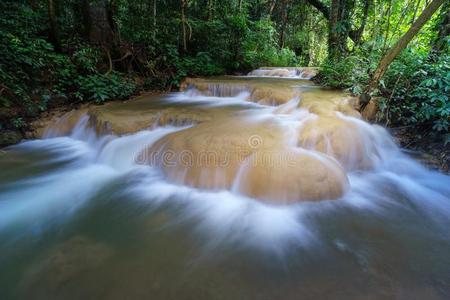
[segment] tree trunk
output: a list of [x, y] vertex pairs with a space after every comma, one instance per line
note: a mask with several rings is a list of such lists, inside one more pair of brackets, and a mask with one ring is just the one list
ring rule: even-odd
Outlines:
[[273, 18], [272, 17], [273, 12], [276, 4], [276, 0], [272, 0], [270, 5], [268, 13], [269, 19]]
[[112, 17], [109, 10], [108, 1], [106, 0], [100, 0], [94, 1], [84, 0], [86, 33], [89, 42], [93, 44], [105, 47], [110, 51], [117, 43], [116, 35], [114, 31], [114, 27], [112, 23]]
[[186, 52], [187, 50], [187, 41], [186, 24], [186, 20], [185, 11], [187, 4], [187, 0], [181, 0], [181, 14], [182, 32], [182, 37], [183, 51]]
[[347, 53], [347, 39], [350, 34], [350, 12], [353, 10], [354, 0], [331, 0], [331, 7], [329, 15], [328, 45], [328, 57], [332, 60], [336, 61], [338, 60]]
[[425, 9], [422, 13], [412, 25], [408, 31], [402, 36], [392, 48], [388, 50], [384, 57], [381, 60], [379, 64], [372, 77], [369, 87], [371, 89], [375, 88], [379, 81], [382, 77], [386, 71], [390, 64], [396, 57], [408, 44], [420, 30], [428, 20], [430, 20], [432, 16], [437, 10], [446, 0], [433, 0]]
[[[331, 39], [334, 44], [338, 44], [335, 48], [343, 48], [343, 44], [345, 46], [347, 37], [351, 38], [355, 44], [359, 43], [363, 32], [368, 14], [368, 10], [373, 0], [366, 0], [364, 10], [364, 14], [362, 23], [359, 29], [350, 29], [350, 14], [353, 9], [355, 1], [353, 0], [339, 0], [337, 1], [331, 0], [331, 9], [330, 9], [324, 4], [319, 0], [306, 0], [309, 4], [317, 9], [329, 23], [329, 28], [334, 30], [331, 34]], [[340, 36], [336, 35], [337, 24], [340, 29], [338, 30], [344, 29]], [[333, 20], [331, 21], [331, 10], [336, 14]], [[332, 48], [330, 52], [335, 52]], [[330, 24], [329, 22], [334, 22], [334, 24]], [[336, 21], [336, 15], [338, 18]], [[345, 27], [341, 26], [344, 25]]]
[[213, 0], [208, 0], [208, 21], [211, 21], [213, 18], [213, 4], [214, 6]]
[[287, 10], [288, 6], [288, 0], [282, 0], [282, 5], [281, 9], [282, 15], [282, 21], [280, 33], [279, 45], [280, 49], [284, 48], [285, 40], [285, 33], [287, 22], [288, 14]]
[[36, 11], [38, 7], [36, 1], [37, 0], [29, 0], [29, 4], [31, 8], [34, 12]]
[[363, 19], [362, 19], [360, 27], [358, 29], [352, 30], [349, 32], [349, 36], [353, 41], [355, 45], [359, 45], [363, 33], [366, 25], [369, 13], [369, 9], [372, 5], [373, 4], [373, 0], [365, 0], [364, 4], [363, 13]]
[[156, 34], [157, 30], [156, 27], [157, 23], [156, 19], [157, 15], [157, 7], [156, 2], [157, 4], [156, 0], [153, 0], [153, 42], [157, 41], [156, 40]]
[[387, 27], [385, 31], [385, 35], [382, 50], [383, 48], [383, 53], [386, 49], [387, 41], [389, 33], [390, 25], [390, 19], [392, 12], [392, 0], [389, 0], [388, 2], [388, 6], [386, 12], [387, 16], [388, 14], [387, 23]]
[[59, 28], [57, 20], [56, 9], [56, 4], [57, 6], [56, 0], [49, 0], [47, 1], [48, 5], [48, 12], [50, 25], [50, 29], [49, 38], [54, 47], [57, 52], [61, 52], [61, 47], [59, 35]]

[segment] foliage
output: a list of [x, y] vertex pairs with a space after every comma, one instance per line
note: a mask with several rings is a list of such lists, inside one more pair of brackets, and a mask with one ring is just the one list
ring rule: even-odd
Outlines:
[[243, 42], [243, 64], [248, 69], [253, 69], [262, 66], [295, 66], [297, 63], [297, 58], [295, 54], [292, 50], [287, 48], [279, 49], [277, 43], [278, 35], [273, 23], [269, 19], [265, 18], [252, 23], [254, 30], [250, 30], [247, 38]]
[[427, 56], [418, 54], [412, 51], [405, 51], [393, 64], [385, 77], [383, 84], [383, 90], [385, 95], [389, 95], [389, 101], [385, 109], [388, 118], [399, 124], [422, 124], [429, 123], [434, 131], [449, 132], [450, 108], [450, 103], [449, 99], [450, 89], [450, 55], [446, 54], [438, 57]]
[[317, 79], [323, 84], [334, 88], [347, 89], [354, 94], [359, 95], [362, 93], [363, 89], [368, 83], [371, 71], [373, 71], [373, 67], [372, 60], [363, 56], [349, 56], [337, 62], [330, 60], [326, 60], [321, 66], [320, 75]]
[[[0, 96], [0, 102], [3, 107], [16, 110], [22, 116], [9, 120], [0, 120], [3, 124], [1, 128], [11, 128], [20, 129], [25, 127], [25, 117], [31, 116], [53, 105], [52, 100], [64, 99], [68, 102], [89, 101], [101, 102], [111, 99], [126, 98], [134, 92], [135, 86], [131, 81], [118, 73], [113, 73], [107, 76], [99, 73], [98, 66], [100, 59], [100, 49], [84, 44], [78, 44], [73, 51], [66, 53], [57, 53], [52, 45], [40, 33], [45, 29], [46, 19], [42, 20], [42, 15], [33, 11], [27, 5], [20, 2], [0, 3], [0, 8], [4, 17], [0, 18], [0, 78], [2, 92]], [[16, 113], [6, 113], [12, 115]]]
[[[450, 85], [450, 58], [448, 54], [435, 55], [419, 50], [407, 49], [393, 62], [380, 84], [378, 89], [374, 91], [374, 96], [378, 96], [380, 107], [380, 118], [393, 125], [424, 125], [429, 124], [430, 129], [439, 132], [448, 132], [450, 124], [450, 103], [449, 99]], [[360, 95], [367, 85], [370, 77], [374, 70], [379, 59], [374, 59], [379, 53], [365, 54], [361, 52], [357, 55], [347, 57], [338, 62], [325, 61], [321, 66], [320, 73], [317, 79], [323, 84], [331, 87], [348, 89], [353, 94]]]
[[[24, 129], [30, 118], [56, 105], [84, 102], [102, 103], [109, 100], [127, 98], [140, 88], [131, 78], [143, 78], [143, 88], [163, 90], [175, 89], [184, 77], [243, 73], [262, 66], [321, 66], [317, 80], [330, 87], [347, 89], [357, 95], [363, 92], [381, 57], [406, 31], [429, 1], [425, 0], [397, 1], [378, 0], [332, 1], [266, 1], [254, 0], [230, 1], [189, 0], [183, 10], [180, 0], [150, 1], [102, 0], [92, 1], [60, 0], [56, 1], [34, 0], [2, 0], [0, 6], [0, 129]], [[379, 96], [383, 119], [389, 124], [398, 125], [418, 124], [436, 132], [447, 132], [449, 124], [449, 77], [448, 36], [445, 31], [449, 6], [448, 2], [426, 25], [407, 49], [392, 64], [373, 96]], [[330, 31], [330, 19], [316, 3], [321, 3], [330, 13], [332, 5], [342, 4], [335, 32]], [[338, 61], [328, 56], [330, 32], [341, 37], [338, 44], [342, 48]], [[93, 38], [89, 30], [100, 27], [110, 25], [111, 40], [103, 41], [101, 37]], [[51, 28], [48, 4], [56, 2], [55, 17], [59, 40], [55, 41], [55, 28]], [[108, 16], [106, 20], [90, 19], [85, 3], [92, 6], [104, 3], [104, 7], [96, 6], [94, 12]], [[349, 36], [350, 30], [361, 28], [360, 41]], [[365, 15], [365, 3], [371, 4]], [[276, 3], [271, 12], [271, 3]]]

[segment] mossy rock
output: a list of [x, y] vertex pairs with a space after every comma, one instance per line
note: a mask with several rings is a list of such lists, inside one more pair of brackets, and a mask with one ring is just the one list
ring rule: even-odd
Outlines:
[[23, 138], [22, 134], [20, 132], [16, 131], [8, 130], [3, 130], [5, 131], [0, 131], [0, 147], [2, 147], [19, 143]]

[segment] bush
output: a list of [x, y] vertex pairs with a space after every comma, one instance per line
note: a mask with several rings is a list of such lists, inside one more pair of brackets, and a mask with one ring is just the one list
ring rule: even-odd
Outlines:
[[449, 91], [450, 93], [450, 55], [446, 54], [435, 57], [411, 51], [405, 51], [392, 65], [386, 74], [383, 83], [383, 91], [387, 100], [385, 110], [388, 118], [395, 121], [396, 123], [408, 125], [413, 124], [430, 124], [433, 130], [439, 132], [448, 132], [449, 128], [450, 110]]
[[84, 76], [79, 76], [76, 80], [77, 85], [79, 86], [79, 90], [74, 93], [75, 97], [81, 101], [92, 101], [99, 103], [114, 99], [123, 99], [127, 98], [133, 94], [136, 88], [135, 84], [118, 73], [114, 73], [107, 75], [95, 74]]

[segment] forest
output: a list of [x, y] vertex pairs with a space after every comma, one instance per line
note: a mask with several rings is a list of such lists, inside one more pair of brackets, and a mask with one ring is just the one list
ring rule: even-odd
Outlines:
[[450, 0], [0, 0], [0, 300], [156, 299], [161, 300], [362, 300], [450, 300]]
[[[116, 99], [126, 99], [144, 90], [176, 90], [185, 76], [205, 76], [229, 74], [243, 74], [262, 66], [317, 66], [321, 70], [314, 80], [326, 86], [343, 89], [361, 97], [363, 107], [372, 99], [376, 102], [377, 112], [373, 121], [392, 127], [410, 128], [414, 135], [434, 140], [447, 145], [450, 141], [449, 129], [450, 105], [448, 97], [450, 89], [449, 39], [450, 25], [450, 2], [441, 0], [232, 0], [227, 1], [207, 0], [138, 0], [134, 1], [114, 0], [3, 0], [0, 4], [0, 130], [9, 134], [2, 134], [2, 144], [12, 143], [26, 131], [30, 120], [37, 118], [39, 114], [55, 107], [89, 102], [100, 103]], [[383, 57], [385, 58], [383, 69], [378, 68]]]

